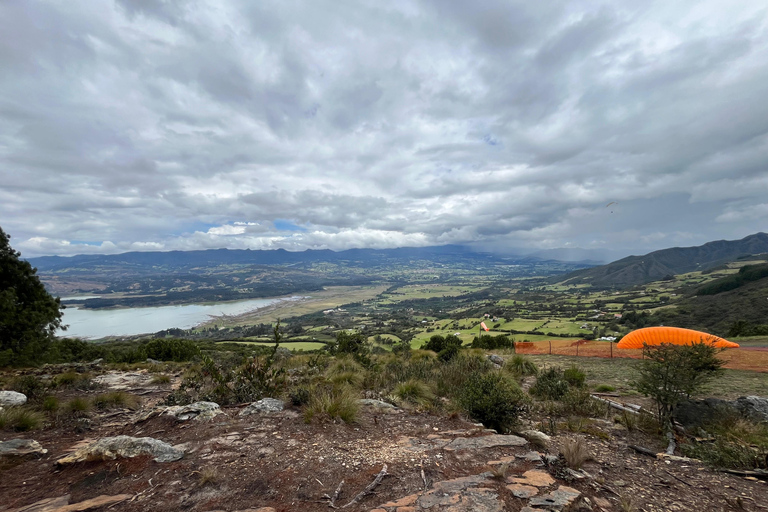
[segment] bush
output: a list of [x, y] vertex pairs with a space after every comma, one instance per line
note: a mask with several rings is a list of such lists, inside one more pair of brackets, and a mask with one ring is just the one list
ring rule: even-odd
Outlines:
[[768, 423], [755, 423], [745, 419], [736, 414], [727, 414], [720, 417], [718, 421], [704, 426], [704, 431], [708, 433], [714, 437], [713, 441], [700, 443], [696, 442], [688, 443], [680, 446], [684, 454], [701, 460], [711, 467], [721, 469], [746, 469], [765, 468], [768, 464]]
[[539, 374], [535, 383], [530, 390], [531, 394], [541, 399], [550, 400], [558, 400], [564, 396], [568, 391], [569, 387], [568, 382], [565, 380], [562, 369], [555, 367], [547, 369]]
[[595, 391], [599, 393], [606, 392], [611, 392], [615, 391], [616, 388], [614, 386], [606, 384], [601, 384], [595, 387]]
[[80, 390], [87, 390], [95, 387], [90, 374], [86, 373], [83, 374], [72, 371], [55, 376], [53, 380], [54, 384], [58, 387], [67, 388], [74, 388]]
[[155, 339], [147, 343], [142, 347], [146, 355], [144, 359], [149, 358], [161, 361], [169, 361], [182, 362], [191, 361], [198, 357], [200, 353], [198, 346], [191, 340], [174, 339]]
[[565, 439], [562, 446], [561, 453], [569, 467], [573, 469], [580, 469], [584, 462], [592, 458], [590, 455], [584, 442], [580, 437], [576, 439]]
[[434, 393], [428, 385], [420, 380], [412, 379], [407, 382], [398, 384], [393, 391], [393, 395], [401, 401], [415, 404], [424, 405], [430, 403], [434, 398]]
[[312, 393], [307, 406], [304, 412], [304, 422], [309, 423], [316, 419], [334, 421], [338, 419], [346, 423], [353, 423], [357, 421], [360, 407], [358, 399], [357, 393], [347, 387], [343, 387], [339, 389], [317, 389]]
[[303, 406], [308, 404], [311, 396], [311, 392], [309, 388], [305, 386], [301, 386], [294, 388], [289, 391], [289, 398], [293, 406]]
[[585, 383], [586, 378], [586, 374], [576, 366], [572, 366], [563, 372], [563, 377], [567, 383], [571, 386], [576, 387], [583, 387]]
[[471, 346], [472, 348], [476, 348], [488, 350], [493, 350], [503, 348], [514, 348], [514, 343], [510, 340], [508, 336], [504, 335], [490, 336], [492, 335], [481, 335], [473, 339]]
[[11, 430], [19, 432], [23, 432], [39, 428], [44, 423], [44, 416], [40, 413], [25, 407], [9, 407], [0, 411], [0, 429], [5, 430]]
[[521, 376], [538, 375], [538, 368], [535, 363], [534, 363], [525, 357], [521, 355], [516, 354], [505, 364], [505, 368], [516, 375]]
[[87, 415], [92, 409], [92, 403], [88, 399], [80, 397], [72, 399], [65, 404], [63, 408], [66, 413], [71, 416], [76, 417], [82, 417]]
[[139, 401], [136, 396], [120, 391], [113, 391], [95, 396], [92, 401], [93, 406], [100, 410], [107, 410], [119, 408], [123, 408], [134, 409], [138, 407]]
[[37, 377], [32, 375], [25, 375], [14, 378], [11, 383], [10, 388], [11, 389], [26, 395], [29, 401], [35, 401], [43, 397], [47, 390], [47, 386]]
[[680, 401], [701, 390], [704, 385], [722, 373], [723, 361], [717, 359], [718, 349], [704, 342], [690, 345], [681, 345], [663, 344], [656, 346], [645, 345], [643, 350], [645, 357], [638, 369], [638, 379], [633, 383], [637, 390], [655, 401], [660, 422], [666, 430], [671, 430], [671, 413]]
[[461, 340], [457, 336], [449, 335], [444, 337], [440, 335], [433, 335], [426, 343], [421, 346], [421, 350], [430, 350], [436, 353], [438, 353], [450, 347], [460, 348], [462, 344]]
[[59, 401], [57, 397], [50, 395], [44, 398], [42, 403], [42, 407], [44, 411], [49, 412], [56, 412], [59, 407]]
[[495, 429], [499, 432], [505, 432], [517, 422], [519, 413], [525, 409], [528, 403], [526, 395], [512, 378], [499, 371], [492, 371], [482, 374], [471, 374], [462, 387], [458, 400], [461, 407], [473, 418], [489, 428]]

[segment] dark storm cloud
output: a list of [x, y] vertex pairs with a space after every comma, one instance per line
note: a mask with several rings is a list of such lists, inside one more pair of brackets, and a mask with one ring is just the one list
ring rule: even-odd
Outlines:
[[691, 245], [719, 238], [737, 238], [764, 228], [768, 209], [768, 104], [764, 101], [768, 72], [767, 12], [760, 2], [675, 4], [656, 2], [536, 2], [432, 0], [387, 3], [128, 0], [95, 3], [83, 0], [60, 4], [42, 1], [0, 2], [0, 223], [25, 255], [226, 247], [305, 249], [470, 243], [496, 248], [607, 247], [635, 253], [672, 245]]

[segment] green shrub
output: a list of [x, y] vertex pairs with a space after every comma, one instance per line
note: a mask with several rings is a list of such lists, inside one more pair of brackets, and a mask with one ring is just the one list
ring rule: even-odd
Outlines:
[[11, 382], [10, 389], [22, 393], [27, 397], [29, 401], [35, 401], [43, 397], [47, 390], [47, 386], [38, 377], [31, 375], [25, 375], [14, 378]]
[[95, 387], [90, 374], [86, 373], [81, 373], [70, 371], [56, 376], [53, 380], [54, 384], [58, 387], [67, 388], [74, 388], [80, 390], [87, 390]]
[[57, 397], [50, 395], [44, 398], [42, 403], [42, 407], [44, 411], [51, 412], [56, 412], [59, 407], [59, 401]]
[[364, 380], [364, 374], [359, 372], [347, 371], [349, 372], [337, 373], [332, 375], [329, 380], [336, 385], [347, 385], [356, 388], [361, 388]]
[[472, 348], [476, 348], [488, 350], [494, 350], [502, 348], [514, 348], [514, 342], [510, 340], [508, 336], [504, 335], [490, 336], [492, 335], [481, 335], [474, 338], [471, 345]]
[[504, 368], [519, 376], [538, 375], [538, 368], [535, 363], [534, 363], [524, 356], [516, 354], [506, 362]]
[[487, 428], [491, 428], [504, 433], [517, 422], [519, 413], [525, 409], [528, 404], [527, 397], [514, 380], [500, 371], [491, 371], [486, 373], [470, 375], [462, 387], [458, 400], [460, 405], [472, 418], [483, 423]]
[[200, 351], [196, 343], [190, 340], [174, 339], [157, 339], [147, 342], [142, 348], [145, 354], [144, 359], [149, 358], [161, 361], [171, 361], [180, 362], [191, 361], [199, 356]]
[[694, 442], [683, 444], [681, 448], [684, 454], [701, 460], [711, 467], [721, 469], [746, 469], [765, 468], [768, 464], [768, 423], [754, 423], [735, 414], [725, 414], [719, 418], [717, 422], [706, 425], [702, 428], [714, 437], [714, 441], [701, 443]]
[[595, 391], [599, 393], [606, 392], [611, 392], [615, 391], [616, 388], [614, 386], [606, 384], [601, 384], [595, 387]]
[[23, 432], [39, 428], [43, 423], [45, 418], [41, 413], [25, 407], [8, 407], [0, 411], [0, 430], [11, 430], [19, 432]]
[[656, 404], [658, 417], [665, 430], [672, 430], [671, 413], [680, 401], [701, 390], [703, 386], [722, 373], [723, 361], [717, 358], [719, 350], [710, 344], [702, 342], [689, 345], [681, 345], [663, 344], [656, 346], [645, 345], [643, 351], [645, 358], [637, 369], [638, 377], [633, 384], [638, 391], [651, 398]]
[[568, 382], [565, 380], [562, 369], [555, 367], [551, 367], [538, 374], [535, 384], [531, 387], [530, 392], [532, 395], [544, 400], [558, 400], [564, 396], [568, 391], [569, 387]]
[[81, 397], [77, 397], [66, 402], [63, 408], [66, 413], [71, 416], [78, 417], [82, 417], [87, 415], [92, 409], [92, 403], [88, 399]]
[[150, 383], [156, 385], [166, 385], [170, 384], [171, 380], [170, 376], [162, 374], [158, 375], [155, 375], [152, 379]]
[[575, 366], [571, 366], [571, 367], [563, 371], [563, 377], [567, 383], [571, 386], [576, 387], [583, 387], [585, 383], [586, 379], [586, 374], [582, 370]]
[[121, 408], [135, 409], [139, 406], [139, 401], [137, 397], [122, 391], [114, 391], [106, 393], [100, 394], [94, 397], [91, 404], [99, 410], [107, 410]]
[[317, 389], [312, 393], [307, 406], [304, 412], [304, 419], [307, 424], [317, 419], [321, 421], [326, 420], [334, 421], [338, 419], [346, 423], [353, 423], [357, 421], [360, 407], [358, 399], [357, 393], [347, 387], [337, 389], [325, 389], [321, 388]]
[[431, 368], [424, 376], [414, 375], [414, 377], [427, 382], [434, 382], [438, 396], [453, 397], [458, 396], [468, 378], [473, 375], [483, 374], [491, 370], [494, 366], [484, 356], [480, 354], [462, 351], [458, 356], [445, 363]]
[[303, 406], [308, 404], [311, 396], [311, 392], [309, 388], [305, 386], [301, 386], [293, 388], [289, 391], [289, 398], [293, 406]]
[[434, 399], [434, 394], [429, 385], [419, 380], [413, 379], [406, 382], [398, 384], [393, 391], [393, 395], [403, 402], [422, 405], [428, 404], [430, 402]]
[[560, 399], [556, 409], [558, 414], [562, 416], [575, 415], [591, 417], [602, 417], [607, 415], [608, 409], [608, 405], [592, 398], [588, 390], [581, 388], [569, 388], [566, 392]]

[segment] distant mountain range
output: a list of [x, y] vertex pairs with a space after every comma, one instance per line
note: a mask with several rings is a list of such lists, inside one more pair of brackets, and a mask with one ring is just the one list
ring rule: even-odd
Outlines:
[[657, 251], [641, 256], [630, 256], [605, 265], [575, 271], [563, 277], [556, 278], [557, 281], [571, 284], [588, 284], [596, 287], [609, 288], [625, 288], [663, 279], [669, 276], [695, 271], [704, 271], [745, 256], [768, 253], [768, 234], [760, 232], [735, 241], [713, 241], [697, 247], [671, 248]]
[[299, 252], [293, 252], [282, 249], [272, 250], [237, 250], [221, 249], [186, 251], [152, 252], [131, 252], [109, 255], [78, 255], [69, 257], [49, 256], [31, 258], [27, 260], [40, 271], [53, 271], [76, 268], [92, 268], [100, 266], [189, 268], [200, 267], [215, 267], [223, 265], [288, 265], [300, 263], [335, 262], [353, 262], [358, 266], [378, 265], [393, 260], [429, 259], [436, 262], [447, 261], [503, 261], [499, 257], [486, 253], [475, 252], [468, 248], [456, 245], [430, 247], [386, 249], [353, 249], [337, 252], [330, 250], [307, 250]]

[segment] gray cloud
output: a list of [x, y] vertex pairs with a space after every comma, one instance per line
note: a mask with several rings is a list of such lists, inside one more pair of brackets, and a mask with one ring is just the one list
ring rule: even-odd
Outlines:
[[36, 1], [0, 3], [0, 210], [0, 224], [24, 255], [208, 248], [343, 248], [465, 243], [502, 250], [562, 247], [611, 248], [627, 253], [734, 238], [765, 229], [768, 149], [768, 104], [764, 101], [768, 72], [766, 11], [761, 2], [700, 2], [691, 7], [658, 2], [531, 2], [489, 1], [479, 5], [451, 0], [394, 3], [119, 0], [98, 4], [77, 0], [63, 4]]

